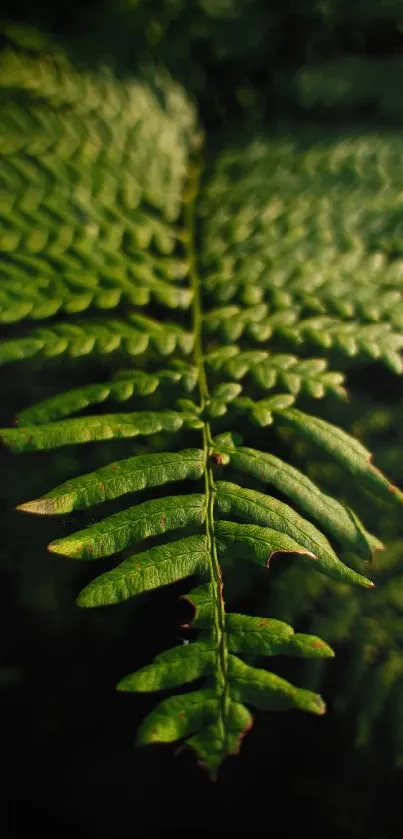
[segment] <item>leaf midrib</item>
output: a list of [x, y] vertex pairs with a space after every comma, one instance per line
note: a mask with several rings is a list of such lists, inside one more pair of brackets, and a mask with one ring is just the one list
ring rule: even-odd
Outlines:
[[[218, 723], [220, 730], [220, 737], [223, 744], [227, 742], [227, 717], [230, 704], [228, 668], [228, 658], [229, 654], [225, 628], [225, 608], [222, 592], [223, 584], [214, 531], [214, 503], [215, 497], [214, 476], [211, 464], [213, 446], [211, 430], [208, 422], [204, 422], [202, 432], [205, 461], [206, 532], [211, 566], [211, 583], [214, 594], [213, 611], [213, 623], [217, 644], [217, 683], [219, 691], [219, 701], [220, 713]], [[193, 356], [198, 375], [200, 406], [201, 417], [210, 400], [205, 364], [202, 335], [204, 317], [203, 312], [200, 277], [197, 268], [197, 257], [195, 241], [195, 202], [199, 189], [200, 167], [190, 168], [189, 179], [192, 198], [185, 206], [184, 213], [186, 226], [190, 235], [186, 244], [189, 263], [189, 276], [193, 293], [192, 304], [192, 321], [194, 336], [194, 345]]]

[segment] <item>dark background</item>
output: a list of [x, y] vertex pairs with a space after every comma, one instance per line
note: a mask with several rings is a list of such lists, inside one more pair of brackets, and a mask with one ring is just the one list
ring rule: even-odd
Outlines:
[[[293, 712], [278, 715], [257, 713], [253, 730], [245, 740], [240, 757], [224, 763], [217, 784], [210, 783], [187, 751], [175, 756], [177, 746], [134, 751], [135, 728], [155, 700], [116, 693], [114, 686], [122, 674], [141, 666], [180, 638], [178, 596], [187, 586], [180, 585], [110, 610], [80, 612], [74, 603], [77, 592], [94, 574], [45, 551], [47, 542], [84, 525], [90, 515], [49, 522], [15, 513], [14, 504], [38, 495], [70, 476], [128, 454], [118, 441], [84, 450], [73, 447], [59, 454], [24, 455], [16, 459], [3, 452], [2, 540], [0, 546], [0, 634], [3, 651], [0, 678], [3, 699], [0, 741], [3, 760], [3, 835], [12, 837], [34, 832], [110, 838], [148, 835], [154, 831], [255, 832], [289, 836], [297, 832], [374, 839], [401, 836], [402, 776], [387, 745], [387, 718], [366, 749], [354, 748], [355, 710], [336, 715], [333, 701], [343, 677], [349, 649], [341, 649], [321, 688], [330, 708], [326, 717], [312, 719]], [[124, 4], [93, 2], [26, 3], [21, 0], [4, 5], [5, 20], [37, 24], [65, 42], [81, 62], [94, 64], [111, 54], [117, 73], [133, 72], [145, 63], [165, 64], [196, 98], [211, 143], [240, 124], [285, 119], [398, 126], [402, 121], [403, 109], [389, 91], [400, 83], [392, 63], [403, 55], [403, 8], [401, 2], [289, 0], [269, 3], [262, 0], [195, 0], [145, 0]], [[392, 464], [393, 480], [403, 486], [403, 458], [392, 454], [403, 450], [398, 413], [403, 388], [398, 378], [377, 365], [350, 366], [347, 381], [359, 400], [351, 412], [341, 407], [328, 418], [351, 426], [356, 417], [383, 407], [388, 419], [380, 434], [367, 432], [379, 465]], [[62, 379], [71, 387], [106, 376], [110, 361], [60, 364], [56, 359], [44, 368], [34, 361], [18, 369], [18, 375], [1, 372], [1, 425], [8, 425], [21, 407], [59, 391]], [[308, 107], [297, 84], [299, 70], [308, 66], [321, 72], [322, 63], [336, 61], [336, 73], [345, 73], [345, 61], [353, 56], [359, 71], [348, 96], [337, 99], [329, 81], [329, 94]], [[379, 514], [379, 520], [390, 540], [402, 535], [398, 518]], [[280, 663], [280, 671], [297, 680], [302, 676], [298, 664]], [[374, 88], [374, 65], [381, 82]]]

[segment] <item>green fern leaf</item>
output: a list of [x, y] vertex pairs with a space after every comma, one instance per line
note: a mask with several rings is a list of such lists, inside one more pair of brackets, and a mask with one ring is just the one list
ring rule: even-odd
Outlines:
[[310, 440], [320, 446], [337, 460], [367, 488], [380, 497], [389, 500], [390, 496], [397, 502], [401, 503], [403, 497], [402, 493], [387, 480], [370, 462], [371, 455], [362, 444], [339, 428], [319, 418], [311, 416], [297, 410], [293, 409], [281, 413], [280, 421], [290, 425]]
[[173, 496], [150, 500], [111, 516], [96, 524], [65, 538], [50, 543], [49, 548], [52, 552], [79, 559], [94, 559], [111, 555], [122, 550], [137, 541], [191, 524], [201, 524], [205, 519], [205, 498], [201, 493], [187, 496]]
[[215, 652], [214, 643], [203, 641], [197, 641], [184, 647], [175, 647], [157, 656], [151, 665], [147, 665], [136, 672], [124, 678], [119, 684], [119, 690], [140, 691], [155, 691], [163, 689], [171, 689], [193, 681], [214, 671], [215, 661]]
[[282, 678], [265, 670], [252, 667], [233, 656], [229, 656], [229, 676], [234, 680], [235, 686], [234, 695], [240, 701], [265, 710], [285, 710], [291, 708], [296, 708], [318, 714], [322, 714], [326, 711], [323, 701], [317, 694], [310, 691], [295, 687]]
[[206, 363], [211, 370], [223, 372], [238, 381], [250, 374], [252, 381], [264, 390], [269, 390], [278, 384], [296, 394], [302, 389], [315, 398], [322, 398], [327, 392], [345, 398], [345, 392], [342, 386], [343, 378], [342, 374], [334, 372], [327, 372], [327, 360], [318, 358], [302, 360], [293, 355], [279, 354], [271, 354], [267, 352], [257, 350], [251, 351], [242, 351], [239, 346], [231, 345], [213, 351], [206, 356]]
[[348, 508], [343, 506], [334, 498], [325, 494], [306, 476], [294, 467], [270, 454], [245, 447], [224, 446], [218, 439], [217, 453], [219, 457], [227, 457], [235, 468], [250, 474], [261, 481], [271, 484], [291, 499], [296, 505], [300, 507], [331, 535], [337, 539], [347, 548], [369, 559], [374, 551], [383, 547], [381, 542], [367, 532], [355, 513]]
[[178, 452], [139, 456], [116, 462], [92, 473], [78, 477], [61, 485], [38, 500], [20, 505], [20, 509], [29, 512], [50, 515], [67, 513], [77, 509], [81, 509], [133, 492], [175, 481], [200, 478], [204, 475], [205, 462], [204, 451], [195, 449]]
[[81, 418], [68, 419], [56, 422], [11, 429], [2, 429], [2, 438], [4, 443], [14, 451], [18, 452], [38, 450], [48, 450], [63, 446], [117, 438], [129, 438], [137, 436], [154, 434], [162, 430], [173, 432], [177, 431], [188, 421], [197, 423], [197, 419], [185, 414], [173, 411], [162, 411], [158, 412], [142, 412], [127, 414], [104, 415]]
[[[302, 539], [296, 527], [295, 539], [280, 531], [272, 528], [252, 525], [241, 525], [230, 522], [218, 522], [216, 529], [219, 550], [225, 556], [229, 551], [234, 556], [251, 561], [268, 568], [271, 558], [279, 553], [294, 553], [300, 555], [302, 560], [329, 576], [368, 587], [374, 586], [371, 581], [339, 562], [331, 550], [325, 548], [325, 552], [320, 544], [320, 556], [314, 553], [306, 547], [306, 542], [311, 542], [304, 534]], [[284, 526], [284, 518], [279, 526]]]
[[[58, 364], [67, 373], [60, 391], [21, 411], [18, 426], [1, 430], [2, 441], [16, 453], [110, 440], [130, 440], [129, 456], [67, 481], [19, 507], [26, 512], [59, 515], [179, 481], [200, 481], [195, 493], [179, 486], [177, 495], [155, 493], [49, 545], [50, 552], [78, 560], [115, 557], [115, 567], [93, 579], [77, 597], [80, 607], [109, 606], [194, 575], [195, 586], [186, 597], [194, 612], [191, 627], [200, 634], [191, 642], [167, 651], [119, 683], [119, 690], [149, 692], [190, 686], [190, 692], [163, 699], [143, 722], [138, 735], [139, 743], [187, 741], [213, 777], [225, 756], [236, 753], [253, 720], [247, 706], [271, 710], [298, 709], [321, 715], [326, 708], [321, 697], [253, 664], [256, 657], [283, 654], [311, 659], [331, 657], [333, 651], [319, 637], [297, 633], [281, 620], [232, 614], [226, 604], [227, 580], [238, 573], [245, 594], [253, 571], [267, 579], [270, 558], [282, 552], [326, 576], [368, 588], [374, 584], [341, 561], [321, 530], [367, 560], [380, 545], [351, 510], [323, 491], [294, 466], [269, 452], [254, 450], [224, 429], [240, 424], [248, 445], [255, 437], [271, 443], [255, 426], [289, 427], [324, 450], [366, 488], [386, 500], [402, 502], [402, 495], [371, 463], [363, 445], [337, 427], [299, 409], [300, 399], [344, 396], [342, 374], [332, 370], [328, 359], [315, 356], [315, 345], [385, 361], [396, 373], [402, 370], [403, 303], [400, 266], [385, 265], [393, 237], [376, 234], [376, 213], [394, 205], [379, 168], [363, 166], [368, 139], [334, 134], [324, 139], [309, 130], [257, 139], [218, 153], [200, 184], [202, 136], [194, 110], [183, 91], [165, 75], [122, 82], [106, 67], [93, 72], [79, 70], [56, 47], [26, 49], [11, 38], [0, 55], [1, 114], [0, 221], [0, 318], [6, 331], [0, 359], [3, 364], [36, 358], [35, 365]], [[76, 387], [65, 359], [116, 354], [123, 369]], [[254, 489], [255, 479], [272, 485], [290, 504]], [[389, 161], [390, 140], [384, 139], [375, 152]], [[140, 446], [134, 438], [158, 436], [158, 446]], [[129, 402], [126, 413], [116, 413], [115, 403]], [[336, 177], [340, 188], [332, 201], [329, 196]], [[238, 486], [239, 472], [253, 487]], [[366, 177], [365, 202], [359, 191]]]
[[230, 613], [227, 620], [228, 647], [230, 651], [241, 652], [246, 655], [259, 656], [264, 656], [280, 654], [299, 655], [303, 657], [331, 657], [335, 654], [328, 645], [317, 637], [294, 632], [291, 626], [280, 621], [259, 618]]
[[94, 384], [71, 390], [33, 406], [20, 413], [18, 420], [22, 425], [41, 424], [46, 423], [67, 417], [92, 405], [104, 403], [107, 399], [113, 399], [120, 402], [128, 400], [134, 395], [150, 395], [159, 387], [160, 383], [158, 376], [148, 374], [141, 371], [133, 371], [132, 375], [128, 374], [127, 379], [103, 384]]
[[101, 322], [64, 323], [58, 324], [52, 329], [33, 330], [32, 337], [5, 341], [0, 349], [0, 365], [33, 357], [39, 354], [51, 357], [66, 353], [75, 358], [95, 352], [105, 354], [109, 354], [117, 350], [123, 351], [130, 356], [141, 355], [150, 346], [161, 355], [171, 355], [178, 345], [186, 354], [192, 350], [193, 336], [173, 324], [166, 323], [162, 326], [151, 319], [132, 315], [124, 322], [106, 319]]
[[115, 375], [111, 381], [100, 384], [90, 385], [64, 392], [34, 405], [20, 412], [18, 422], [23, 425], [42, 424], [69, 416], [92, 405], [102, 403], [109, 399], [119, 402], [127, 401], [134, 396], [146, 396], [155, 392], [159, 386], [176, 386], [179, 382], [187, 392], [191, 392], [197, 384], [197, 374], [194, 367], [184, 362], [174, 361], [170, 369], [155, 371], [151, 374], [141, 370], [125, 370]]
[[370, 581], [350, 569], [339, 560], [327, 540], [311, 523], [304, 519], [295, 511], [283, 502], [253, 490], [247, 490], [227, 482], [217, 482], [217, 502], [218, 510], [222, 513], [230, 513], [243, 521], [251, 522], [290, 536], [298, 542], [299, 548], [303, 547], [309, 552], [305, 555], [316, 560], [314, 567], [328, 576], [338, 580], [361, 584], [366, 586], [371, 585]]
[[77, 601], [80, 606], [95, 606], [111, 604], [120, 602], [140, 593], [168, 584], [196, 573], [203, 573], [208, 574], [209, 570], [210, 557], [207, 540], [204, 536], [191, 536], [137, 554], [120, 564], [117, 568], [100, 576], [92, 581], [80, 594]]

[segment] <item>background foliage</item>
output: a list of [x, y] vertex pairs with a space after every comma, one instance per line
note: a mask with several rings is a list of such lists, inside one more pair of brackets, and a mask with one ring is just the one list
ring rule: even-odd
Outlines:
[[[181, 588], [119, 608], [119, 615], [76, 613], [74, 595], [90, 578], [92, 573], [54, 558], [51, 564], [41, 545], [63, 535], [64, 522], [23, 520], [11, 507], [23, 497], [36, 497], [71, 474], [87, 472], [112, 459], [108, 446], [38, 455], [34, 463], [26, 455], [26, 465], [2, 453], [5, 477], [2, 507], [1, 587], [3, 656], [0, 678], [9, 724], [1, 732], [9, 766], [11, 832], [19, 828], [22, 801], [41, 822], [99, 835], [128, 835], [160, 825], [187, 830], [197, 806], [200, 827], [209, 828], [219, 801], [218, 827], [231, 829], [245, 821], [252, 830], [281, 824], [290, 831], [292, 818], [277, 803], [285, 793], [297, 820], [333, 825], [347, 837], [397, 837], [402, 778], [398, 768], [403, 742], [401, 715], [402, 527], [399, 517], [379, 506], [379, 534], [392, 545], [374, 568], [379, 590], [371, 601], [358, 591], [344, 591], [318, 576], [301, 578], [295, 568], [279, 572], [269, 602], [302, 631], [317, 633], [337, 647], [337, 659], [324, 670], [310, 667], [304, 678], [324, 691], [330, 710], [319, 735], [311, 721], [264, 717], [245, 743], [242, 763], [226, 766], [217, 792], [183, 754], [172, 766], [163, 755], [135, 754], [124, 732], [133, 729], [133, 697], [118, 700], [112, 687], [122, 674], [146, 662], [177, 639], [177, 616], [172, 606]], [[403, 122], [400, 69], [403, 65], [403, 13], [401, 1], [294, 0], [268, 3], [261, 0], [126, 0], [119, 4], [93, 1], [85, 3], [13, 3], [6, 12], [13, 21], [31, 21], [65, 41], [83, 63], [97, 64], [103, 55], [112, 54], [117, 71], [123, 76], [140, 65], [166, 65], [197, 99], [214, 149], [245, 124], [293, 120], [315, 123], [325, 132], [330, 122], [337, 126], [369, 126], [375, 132]], [[378, 465], [402, 487], [401, 380], [376, 365], [347, 362], [348, 384], [360, 397], [328, 418], [357, 430], [357, 417], [364, 417], [359, 429], [367, 446], [376, 452]], [[1, 426], [25, 406], [58, 391], [60, 364], [56, 358], [44, 370], [35, 358], [15, 378], [1, 371]], [[103, 379], [115, 363], [104, 357], [101, 362], [68, 361], [71, 386]], [[316, 606], [314, 614], [304, 611], [304, 586], [312, 585]], [[301, 667], [286, 661], [283, 675], [301, 677]], [[320, 476], [327, 467], [318, 459], [310, 467], [310, 477]], [[136, 717], [143, 718], [148, 700], [136, 698]], [[155, 800], [163, 801], [164, 816], [155, 813]], [[142, 636], [141, 650], [133, 651], [133, 639]], [[163, 438], [153, 437], [156, 451], [164, 446]], [[119, 444], [114, 443], [113, 458], [119, 458]], [[297, 453], [303, 463], [304, 445]], [[291, 602], [290, 590], [299, 595]]]

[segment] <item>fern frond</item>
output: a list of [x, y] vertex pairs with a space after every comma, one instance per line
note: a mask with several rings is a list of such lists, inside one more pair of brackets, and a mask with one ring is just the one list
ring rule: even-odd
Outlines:
[[209, 370], [216, 372], [222, 372], [229, 377], [239, 381], [250, 375], [251, 381], [263, 390], [270, 390], [276, 386], [284, 387], [292, 393], [297, 394], [302, 390], [314, 398], [320, 398], [329, 393], [345, 399], [346, 393], [342, 386], [343, 374], [327, 370], [327, 360], [322, 358], [302, 359], [290, 354], [271, 354], [265, 351], [257, 350], [242, 350], [238, 345], [228, 345], [212, 351], [206, 355], [206, 364]]
[[118, 350], [132, 357], [141, 354], [150, 347], [160, 355], [171, 355], [178, 345], [185, 354], [192, 350], [193, 336], [174, 324], [167, 323], [163, 326], [152, 319], [132, 314], [124, 321], [104, 319], [100, 321], [58, 323], [52, 328], [45, 328], [32, 330], [30, 337], [4, 341], [0, 350], [0, 365], [40, 355], [51, 357], [65, 354], [74, 357], [96, 353], [109, 354]]
[[[403, 365], [399, 351], [403, 346], [402, 332], [394, 331], [393, 324], [388, 322], [363, 324], [358, 321], [342, 321], [334, 318], [322, 316], [298, 319], [298, 306], [293, 306], [292, 310], [280, 311], [266, 316], [267, 309], [263, 304], [241, 310], [240, 307], [225, 307], [215, 310], [206, 318], [208, 331], [219, 331], [220, 337], [228, 341], [237, 340], [243, 335], [259, 342], [265, 342], [275, 334], [298, 344], [308, 340], [326, 349], [335, 348], [349, 356], [355, 356], [359, 354], [366, 354], [373, 358], [385, 361], [394, 372], [402, 373]], [[399, 316], [399, 328], [402, 321]]]
[[9, 429], [2, 429], [1, 439], [13, 451], [18, 452], [55, 449], [67, 445], [86, 443], [108, 439], [129, 438], [141, 435], [150, 435], [162, 431], [177, 432], [187, 421], [192, 426], [200, 426], [201, 422], [192, 416], [173, 411], [161, 411], [157, 412], [140, 412], [124, 414], [88, 416], [84, 418], [69, 419], [62, 421]]
[[141, 370], [124, 370], [115, 374], [112, 380], [101, 384], [97, 383], [70, 390], [27, 408], [19, 413], [18, 422], [22, 425], [41, 424], [69, 416], [91, 405], [102, 403], [110, 399], [120, 403], [129, 400], [134, 396], [146, 396], [155, 392], [160, 386], [173, 388], [179, 385], [189, 394], [197, 385], [197, 372], [194, 366], [182, 360], [173, 359], [169, 369], [153, 371], [151, 374]]
[[399, 137], [392, 133], [351, 135], [332, 130], [324, 136], [317, 128], [277, 136], [269, 144], [261, 139], [220, 154], [201, 206], [205, 246], [203, 261], [207, 275], [206, 288], [215, 302], [224, 304], [207, 315], [205, 326], [226, 342], [237, 341], [241, 335], [263, 342], [274, 336], [297, 342], [308, 341], [352, 355], [360, 352], [385, 361], [397, 372], [401, 372], [403, 299], [401, 286], [402, 266], [399, 232], [400, 218], [399, 204], [402, 179], [399, 163]]
[[[239, 652], [249, 656], [285, 654], [313, 657], [328, 657], [333, 655], [331, 648], [315, 636], [294, 635], [292, 628], [280, 622], [229, 613], [227, 617], [226, 630], [228, 694], [224, 708], [216, 692], [208, 688], [163, 700], [142, 724], [139, 733], [139, 743], [168, 742], [186, 738], [186, 743], [195, 749], [202, 763], [214, 778], [224, 750], [229, 754], [237, 754], [243, 737], [252, 725], [252, 719], [244, 703], [268, 710], [283, 710], [295, 708], [322, 715], [326, 709], [320, 697], [311, 691], [296, 688], [286, 680], [265, 670], [250, 666], [232, 653]], [[209, 678], [214, 674], [216, 646], [209, 632], [204, 632], [199, 641], [185, 647], [174, 648], [158, 656], [153, 663], [124, 678], [118, 685], [118, 689], [125, 691], [151, 691], [177, 687], [201, 677]]]
[[[342, 376], [313, 354], [309, 342], [382, 359], [400, 371], [402, 294], [397, 275], [387, 271], [372, 302], [360, 277], [337, 307], [328, 280], [317, 281], [317, 271], [355, 265], [373, 245], [370, 218], [382, 189], [382, 208], [392, 207], [398, 182], [386, 190], [383, 178], [371, 165], [362, 187], [367, 139], [301, 137], [300, 143], [284, 135], [267, 143], [262, 139], [220, 155], [200, 187], [200, 130], [186, 96], [167, 78], [121, 83], [108, 69], [93, 73], [75, 69], [64, 54], [47, 55], [6, 47], [0, 59], [3, 120], [0, 216], [4, 219], [1, 306], [7, 334], [0, 356], [3, 363], [31, 358], [118, 352], [128, 357], [127, 368], [103, 381], [65, 390], [21, 411], [18, 427], [1, 429], [3, 442], [16, 453], [163, 433], [165, 452], [136, 454], [70, 480], [19, 507], [26, 512], [57, 515], [180, 481], [179, 493], [147, 497], [49, 545], [49, 551], [77, 560], [92, 561], [126, 552], [114, 568], [93, 579], [77, 597], [80, 607], [111, 605], [193, 575], [197, 584], [187, 597], [194, 610], [193, 628], [200, 632], [193, 642], [162, 653], [154, 662], [120, 681], [119, 690], [137, 691], [174, 689], [203, 678], [200, 688], [163, 700], [141, 725], [140, 743], [186, 739], [213, 777], [225, 756], [236, 752], [252, 721], [247, 705], [272, 710], [297, 708], [321, 715], [326, 710], [321, 697], [253, 664], [256, 657], [283, 654], [322, 659], [333, 653], [319, 637], [296, 633], [284, 622], [232, 613], [223, 601], [233, 566], [252, 565], [263, 582], [272, 556], [286, 553], [323, 575], [369, 588], [374, 584], [342, 561], [322, 531], [367, 559], [380, 545], [351, 510], [324, 492], [294, 466], [268, 452], [250, 448], [224, 429], [240, 421], [247, 444], [255, 440], [257, 426], [286, 427], [321, 448], [371, 493], [400, 504], [403, 496], [370, 462], [366, 448], [341, 429], [296, 407], [302, 394], [312, 398], [342, 396]], [[256, 480], [272, 485], [290, 504], [255, 489]], [[103, 413], [102, 404], [129, 402], [126, 413]], [[48, 320], [31, 330], [12, 325], [25, 318]], [[197, 253], [196, 223], [201, 225], [202, 255]], [[120, 307], [114, 320], [98, 311]], [[271, 446], [272, 440], [260, 433], [257, 446]], [[256, 387], [271, 393], [256, 399]], [[327, 194], [340, 184], [334, 202]], [[97, 413], [84, 413], [97, 404]]]
[[190, 267], [182, 256], [170, 257], [180, 241], [182, 231], [174, 225], [180, 213], [189, 144], [195, 134], [193, 109], [171, 81], [156, 82], [154, 90], [141, 82], [119, 83], [107, 69], [96, 74], [77, 71], [63, 54], [33, 56], [10, 46], [3, 50], [0, 61], [0, 86], [24, 96], [24, 108], [12, 96], [1, 98], [0, 110], [2, 123], [0, 181], [1, 250], [5, 256], [1, 269], [0, 318], [7, 324], [28, 317], [45, 319], [60, 311], [74, 313], [92, 308], [115, 308], [121, 301], [144, 306], [152, 298], [171, 308], [190, 306], [191, 291], [182, 285]]

